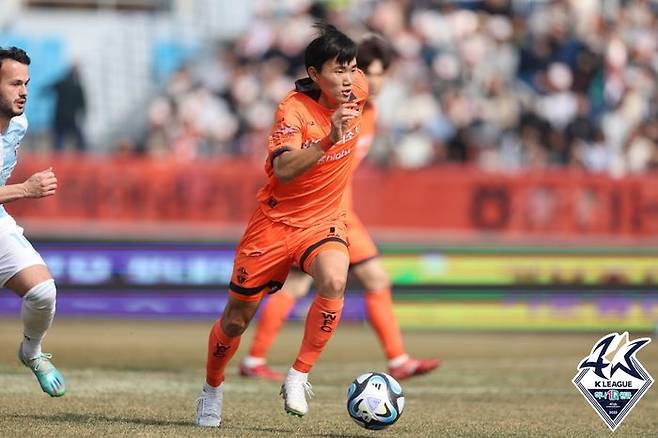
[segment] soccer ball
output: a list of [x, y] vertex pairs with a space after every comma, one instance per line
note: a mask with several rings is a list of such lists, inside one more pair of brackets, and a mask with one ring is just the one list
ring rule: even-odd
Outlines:
[[367, 429], [377, 430], [385, 428], [395, 423], [403, 412], [405, 399], [400, 384], [392, 377], [384, 373], [368, 372], [357, 377], [348, 388], [347, 395], [347, 409], [350, 416], [356, 423]]

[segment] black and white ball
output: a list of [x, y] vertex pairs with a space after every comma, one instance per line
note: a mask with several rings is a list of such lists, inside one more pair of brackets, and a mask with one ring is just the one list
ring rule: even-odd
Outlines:
[[403, 412], [405, 400], [401, 386], [395, 379], [384, 373], [368, 372], [357, 377], [348, 388], [347, 395], [347, 409], [350, 416], [356, 423], [367, 429], [377, 430], [385, 428], [395, 423]]

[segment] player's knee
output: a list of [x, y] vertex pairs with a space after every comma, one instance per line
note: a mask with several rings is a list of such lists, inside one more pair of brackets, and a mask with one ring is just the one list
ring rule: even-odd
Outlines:
[[346, 283], [346, 276], [338, 274], [329, 274], [320, 281], [318, 285], [318, 293], [322, 296], [333, 298], [339, 297], [343, 295], [345, 289]]
[[362, 264], [358, 264], [353, 268], [354, 272], [366, 291], [378, 291], [390, 288], [390, 279], [388, 273], [381, 265], [377, 259], [372, 259]]
[[305, 277], [301, 279], [297, 279], [293, 281], [287, 282], [284, 288], [287, 294], [296, 299], [300, 299], [307, 295], [309, 290], [311, 286], [312, 281], [307, 281]]
[[222, 328], [227, 335], [232, 337], [241, 336], [249, 325], [249, 321], [243, 318], [235, 317], [230, 319], [226, 319], [222, 318]]
[[49, 279], [31, 288], [23, 297], [23, 302], [27, 305], [36, 310], [54, 312], [56, 304], [56, 287], [53, 279]]
[[246, 330], [257, 308], [257, 303], [246, 303], [238, 301], [230, 301], [224, 310], [221, 320], [222, 328], [226, 334], [232, 337], [239, 336]]
[[374, 275], [370, 276], [362, 282], [364, 287], [368, 291], [377, 291], [384, 290], [390, 288], [390, 279], [387, 273], [383, 269], [377, 271], [373, 273]]
[[284, 291], [293, 298], [298, 299], [302, 298], [308, 293], [308, 289], [290, 287]]
[[290, 271], [282, 289], [292, 298], [298, 299], [303, 297], [308, 294], [308, 292], [312, 284], [313, 278], [299, 270], [294, 269]]

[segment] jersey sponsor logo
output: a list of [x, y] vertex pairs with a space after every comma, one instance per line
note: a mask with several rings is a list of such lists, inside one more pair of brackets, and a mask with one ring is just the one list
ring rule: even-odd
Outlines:
[[[339, 160], [346, 157], [352, 152], [352, 147], [345, 149], [335, 153], [326, 153], [319, 159], [317, 163], [318, 165]], [[316, 139], [309, 139], [302, 143], [301, 148], [305, 149], [309, 147], [314, 143], [320, 140]]]
[[611, 431], [615, 430], [653, 383], [653, 379], [645, 369], [636, 357], [637, 352], [652, 340], [648, 338], [640, 338], [629, 342], [628, 332], [621, 333], [611, 333], [603, 337], [596, 342], [589, 355], [582, 360], [578, 367], [579, 371], [572, 381], [592, 407], [606, 424]]
[[317, 164], [319, 165], [339, 160], [344, 158], [348, 156], [352, 152], [352, 148], [350, 147], [351, 148], [344, 149], [338, 152], [331, 154], [332, 153], [327, 153], [318, 160]]

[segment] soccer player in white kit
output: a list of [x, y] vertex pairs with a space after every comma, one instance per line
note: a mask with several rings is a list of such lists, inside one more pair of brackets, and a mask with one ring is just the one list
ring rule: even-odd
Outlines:
[[30, 57], [21, 49], [12, 47], [7, 49], [0, 48], [0, 205], [0, 270], [0, 285], [12, 290], [22, 299], [21, 316], [23, 327], [23, 338], [18, 351], [19, 360], [34, 373], [43, 391], [53, 397], [63, 396], [66, 391], [64, 379], [51, 361], [52, 355], [41, 351], [42, 340], [52, 323], [55, 312], [56, 292], [54, 281], [41, 257], [23, 235], [23, 230], [5, 210], [3, 204], [25, 198], [40, 198], [54, 195], [57, 187], [57, 180], [51, 168], [34, 174], [23, 183], [6, 185], [7, 180], [16, 165], [18, 147], [27, 130], [27, 121], [24, 112], [28, 91]]

